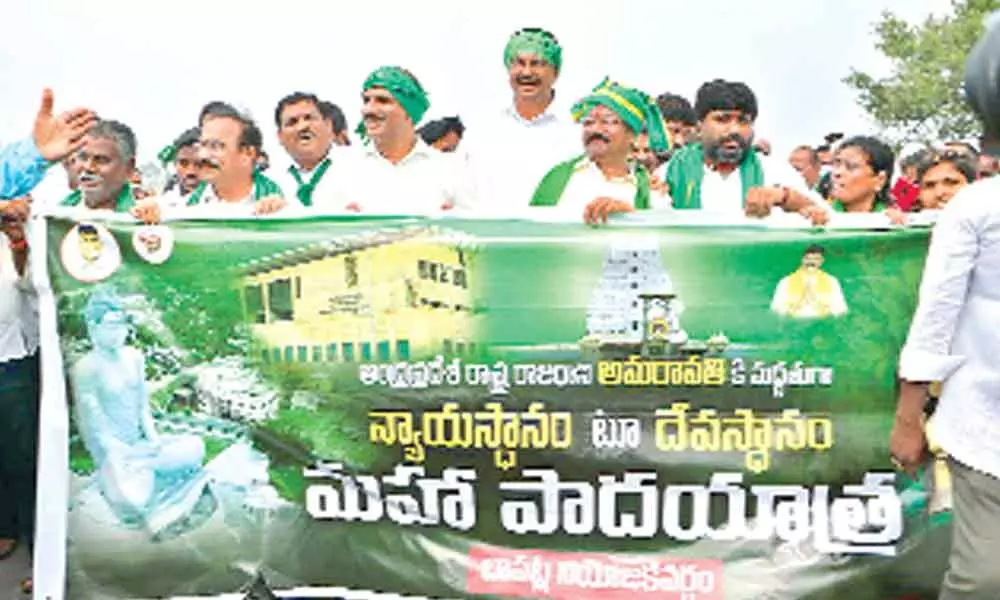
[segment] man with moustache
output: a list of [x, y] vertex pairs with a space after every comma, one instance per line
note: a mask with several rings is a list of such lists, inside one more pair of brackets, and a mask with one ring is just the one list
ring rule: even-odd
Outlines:
[[262, 133], [253, 120], [242, 114], [223, 111], [217, 114], [209, 112], [203, 115], [198, 145], [202, 180], [186, 199], [174, 192], [158, 198], [148, 198], [138, 202], [132, 214], [146, 223], [158, 223], [166, 210], [172, 218], [189, 217], [207, 209], [211, 214], [220, 208], [242, 214], [264, 215], [280, 211], [288, 205], [279, 185], [257, 170], [257, 162], [262, 146]]
[[771, 310], [780, 315], [801, 319], [811, 319], [843, 316], [849, 311], [838, 279], [822, 270], [826, 249], [818, 245], [811, 245], [804, 251], [801, 261], [801, 266], [793, 273], [781, 279], [772, 297]]
[[279, 183], [283, 189], [294, 193], [304, 207], [312, 207], [315, 199], [325, 197], [325, 204], [331, 203], [333, 191], [332, 182], [336, 176], [331, 168], [339, 159], [334, 153], [334, 115], [329, 110], [330, 104], [321, 102], [313, 93], [295, 92], [280, 100], [275, 110], [275, 121], [279, 141], [294, 163], [280, 173]]
[[768, 217], [776, 207], [789, 212], [799, 212], [816, 205], [828, 210], [822, 199], [810, 191], [798, 173], [783, 161], [775, 161], [753, 150], [754, 123], [758, 113], [756, 97], [748, 86], [740, 82], [715, 80], [702, 85], [697, 94], [695, 108], [699, 123], [701, 141], [687, 146], [676, 152], [667, 165], [665, 182], [670, 190], [674, 209], [697, 210], [729, 215], [742, 213], [752, 217]]
[[665, 149], [669, 143], [656, 102], [640, 91], [617, 84], [606, 79], [574, 107], [572, 116], [583, 125], [582, 136], [586, 153], [554, 166], [540, 182], [531, 202], [531, 206], [556, 206], [582, 215], [585, 222], [590, 224], [605, 223], [609, 215], [642, 209], [670, 207], [669, 196], [651, 189], [649, 173], [644, 166], [630, 161], [632, 147], [637, 137], [646, 132], [653, 152]]
[[337, 181], [339, 201], [332, 207], [338, 212], [343, 210], [365, 213], [406, 215], [431, 214], [446, 210], [471, 208], [474, 202], [471, 187], [464, 169], [464, 164], [452, 154], [445, 154], [427, 145], [417, 136], [416, 127], [430, 106], [428, 97], [418, 80], [407, 70], [393, 66], [384, 66], [373, 71], [363, 83], [362, 118], [356, 133], [366, 140], [366, 145], [356, 153], [345, 154], [351, 157]]
[[76, 156], [77, 180], [77, 189], [63, 199], [60, 206], [78, 206], [82, 203], [88, 210], [109, 210], [115, 212], [128, 212], [135, 204], [135, 197], [130, 180], [135, 170], [135, 161], [137, 146], [135, 135], [127, 125], [114, 120], [102, 120], [92, 127], [85, 139], [85, 145]]
[[158, 156], [165, 165], [172, 163], [174, 167], [175, 173], [168, 184], [166, 191], [175, 190], [183, 198], [187, 197], [197, 186], [201, 181], [200, 175], [202, 167], [198, 154], [198, 142], [200, 135], [199, 128], [191, 128], [180, 135], [173, 143], [162, 150]]
[[498, 209], [518, 210], [529, 204], [535, 186], [553, 164], [578, 151], [576, 132], [570, 120], [565, 117], [567, 106], [559, 110], [555, 105], [555, 85], [562, 67], [562, 48], [552, 32], [537, 28], [525, 28], [514, 33], [509, 39], [504, 50], [503, 58], [513, 96], [511, 105], [498, 114], [478, 119], [473, 116], [463, 146], [468, 153], [483, 206]]

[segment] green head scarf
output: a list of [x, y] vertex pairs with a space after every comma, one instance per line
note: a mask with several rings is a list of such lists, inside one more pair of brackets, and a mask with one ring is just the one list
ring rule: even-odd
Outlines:
[[[414, 77], [399, 67], [389, 66], [383, 66], [372, 72], [364, 82], [363, 92], [378, 87], [387, 90], [401, 105], [412, 121], [414, 125], [418, 124], [430, 106], [428, 95]], [[355, 131], [359, 135], [366, 138], [366, 132], [363, 119]]]
[[662, 115], [654, 99], [639, 90], [620, 85], [605, 78], [590, 94], [578, 102], [572, 109], [573, 118], [578, 121], [588, 114], [595, 107], [600, 105], [613, 110], [634, 133], [638, 134], [646, 131], [649, 137], [650, 148], [655, 151], [663, 151], [669, 149], [671, 144]]
[[509, 40], [504, 51], [504, 58], [505, 66], [509, 69], [513, 63], [520, 54], [530, 54], [538, 56], [553, 66], [557, 74], [561, 70], [562, 62], [562, 49], [554, 35], [547, 31], [535, 28], [525, 28], [514, 33]]

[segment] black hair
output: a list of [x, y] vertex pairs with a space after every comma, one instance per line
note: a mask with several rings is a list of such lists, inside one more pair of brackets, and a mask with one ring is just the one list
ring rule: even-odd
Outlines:
[[689, 125], [695, 125], [698, 119], [690, 102], [685, 97], [670, 93], [664, 93], [657, 97], [656, 102], [665, 121], [677, 121]]
[[866, 162], [875, 174], [885, 173], [885, 181], [882, 187], [876, 195], [876, 201], [889, 205], [894, 203], [890, 195], [891, 185], [894, 168], [895, 154], [889, 145], [877, 138], [869, 136], [854, 136], [841, 143], [838, 150], [841, 150], [852, 147], [860, 150], [866, 156]]
[[703, 120], [708, 113], [714, 111], [739, 111], [747, 115], [753, 120], [757, 119], [758, 111], [758, 106], [756, 97], [751, 89], [745, 84], [741, 82], [731, 82], [719, 79], [702, 84], [696, 95], [695, 110], [698, 120]]
[[453, 132], [460, 138], [464, 135], [465, 127], [458, 116], [453, 117], [448, 117], [429, 122], [422, 126], [418, 131], [418, 133], [426, 144], [432, 144], [447, 135], [448, 133]]

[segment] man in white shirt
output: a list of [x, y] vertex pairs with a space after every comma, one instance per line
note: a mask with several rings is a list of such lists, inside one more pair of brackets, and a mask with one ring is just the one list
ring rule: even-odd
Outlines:
[[367, 141], [363, 148], [350, 154], [350, 160], [335, 184], [338, 189], [338, 202], [331, 208], [333, 212], [358, 212], [366, 214], [424, 215], [457, 209], [467, 210], [474, 205], [473, 191], [463, 163], [456, 155], [443, 153], [427, 145], [417, 136], [416, 127], [430, 106], [427, 95], [417, 79], [409, 71], [396, 67], [379, 67], [368, 76], [363, 86], [362, 120], [356, 132]]
[[276, 178], [282, 189], [290, 195], [294, 195], [304, 207], [311, 207], [315, 202], [330, 204], [333, 200], [333, 180], [337, 177], [335, 173], [341, 160], [335, 150], [334, 114], [327, 112], [332, 105], [322, 102], [313, 93], [295, 92], [280, 100], [275, 110], [275, 121], [279, 141], [292, 160], [292, 164], [287, 169], [278, 173]]
[[941, 600], [1000, 598], [1000, 433], [1000, 330], [997, 326], [1000, 309], [1000, 202], [1000, 179], [980, 181], [960, 191], [945, 207], [933, 231], [920, 290], [918, 305], [900, 359], [899, 374], [902, 379], [890, 451], [898, 465], [913, 473], [926, 459], [927, 445], [922, 424], [925, 403], [931, 382], [943, 381], [939, 401], [931, 421], [937, 443], [950, 457], [953, 506], [953, 535], [951, 561], [942, 588]]
[[253, 120], [244, 115], [232, 113], [218, 114], [209, 113], [202, 119], [199, 144], [199, 157], [202, 163], [201, 182], [190, 194], [184, 197], [175, 192], [165, 194], [158, 198], [147, 198], [138, 202], [132, 212], [138, 218], [148, 223], [157, 223], [162, 218], [191, 218], [198, 215], [213, 216], [245, 216], [270, 214], [284, 209], [288, 204], [279, 185], [259, 172], [255, 166], [262, 147], [262, 133]]
[[553, 167], [540, 182], [531, 202], [531, 206], [552, 206], [580, 217], [588, 224], [605, 223], [610, 214], [669, 207], [669, 196], [650, 186], [650, 174], [642, 165], [632, 162], [630, 158], [636, 137], [646, 132], [653, 152], [665, 150], [669, 143], [658, 107], [654, 100], [638, 90], [605, 80], [575, 106], [572, 114], [582, 123], [582, 135], [585, 152]]
[[824, 247], [817, 245], [810, 245], [803, 253], [800, 268], [793, 273], [781, 279], [773, 294], [771, 310], [780, 315], [801, 319], [811, 319], [843, 316], [849, 311], [839, 280], [822, 270], [825, 252]]
[[537, 184], [552, 166], [579, 150], [578, 133], [569, 116], [569, 105], [556, 106], [554, 89], [562, 64], [562, 49], [554, 35], [542, 29], [528, 28], [514, 32], [504, 49], [504, 62], [513, 96], [511, 104], [498, 114], [472, 119], [464, 143], [472, 162], [477, 191], [483, 209], [518, 214], [529, 204]]
[[767, 217], [776, 207], [794, 213], [813, 205], [826, 209], [826, 203], [808, 189], [801, 177], [788, 163], [761, 154], [753, 149], [754, 124], [758, 114], [757, 100], [751, 89], [743, 83], [714, 80], [703, 85], [697, 93], [695, 109], [699, 121], [700, 142], [688, 145], [676, 152], [667, 164], [665, 180], [676, 209], [705, 211], [722, 215], [744, 214], [754, 217]]
[[39, 384], [37, 298], [31, 282], [28, 248], [23, 229], [28, 204], [22, 200], [0, 202], [2, 221], [0, 237], [0, 560], [14, 551], [19, 541], [32, 542], [34, 527], [36, 453], [38, 422]]

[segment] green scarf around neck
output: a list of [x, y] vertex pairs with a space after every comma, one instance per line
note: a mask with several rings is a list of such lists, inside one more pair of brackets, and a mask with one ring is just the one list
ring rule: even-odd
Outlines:
[[[880, 213], [885, 211], [888, 207], [888, 206], [883, 200], [876, 197], [871, 210], [868, 212], [873, 213]], [[831, 207], [834, 212], [841, 213], [845, 213], [849, 212], [840, 200], [833, 200], [831, 203]]]
[[[116, 198], [114, 212], [119, 213], [126, 213], [135, 206], [135, 199], [131, 184], [125, 183]], [[60, 202], [60, 206], [79, 206], [83, 200], [82, 192], [79, 190], [75, 190]]]
[[288, 170], [298, 185], [297, 196], [302, 205], [307, 207], [311, 207], [313, 202], [312, 197], [316, 187], [329, 168], [331, 164], [330, 158], [325, 158], [313, 171], [309, 181], [304, 183], [301, 174], [295, 166], [290, 166]]
[[[282, 190], [279, 185], [259, 172], [255, 171], [253, 175], [253, 193], [255, 202], [265, 197], [276, 195], [283, 196]], [[188, 197], [186, 205], [189, 206], [200, 204], [203, 196], [210, 185], [208, 182], [202, 181], [192, 192]]]
[[[674, 209], [702, 209], [701, 188], [706, 166], [702, 143], [695, 143], [684, 147], [675, 153], [668, 163], [665, 182], [669, 187]], [[756, 152], [750, 150], [738, 167], [742, 188], [742, 202], [745, 206], [748, 190], [764, 185], [764, 171]]]
[[[575, 168], [587, 155], [582, 154], [555, 166], [545, 175], [537, 187], [529, 206], [556, 206], [559, 202], [564, 191], [574, 173]], [[646, 210], [650, 208], [650, 192], [649, 177], [643, 166], [637, 166], [635, 173], [637, 181], [637, 189], [633, 207], [638, 210]]]

